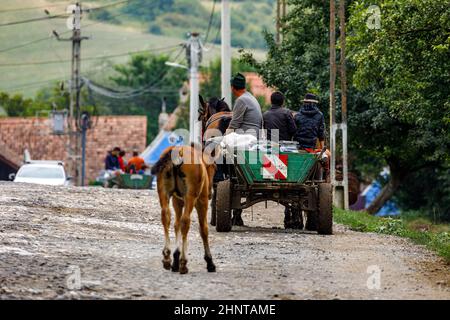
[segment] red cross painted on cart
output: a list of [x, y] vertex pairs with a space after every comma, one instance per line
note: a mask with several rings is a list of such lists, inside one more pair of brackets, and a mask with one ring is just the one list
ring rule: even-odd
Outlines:
[[287, 171], [288, 155], [272, 154], [263, 154], [262, 174], [264, 179], [283, 180], [287, 180]]

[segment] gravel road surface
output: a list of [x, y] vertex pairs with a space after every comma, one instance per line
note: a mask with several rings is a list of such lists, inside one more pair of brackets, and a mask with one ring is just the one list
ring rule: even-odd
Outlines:
[[210, 242], [217, 273], [208, 273], [203, 258], [203, 249], [198, 230], [197, 218], [195, 213], [189, 236], [188, 275], [182, 275], [164, 270], [162, 264], [163, 231], [160, 221], [159, 205], [155, 191], [124, 190], [95, 188], [63, 188], [0, 182], [0, 299], [226, 299], [450, 299], [450, 267], [433, 253], [402, 238], [376, 234], [352, 232], [342, 225], [335, 225], [335, 234], [331, 236], [320, 236], [312, 232], [282, 230], [283, 208], [273, 203], [257, 205], [253, 210], [245, 210], [243, 216], [246, 226], [237, 228], [229, 233], [218, 233], [210, 226]]

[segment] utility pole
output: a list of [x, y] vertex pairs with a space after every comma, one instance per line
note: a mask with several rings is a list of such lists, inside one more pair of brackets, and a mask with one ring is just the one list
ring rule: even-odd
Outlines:
[[282, 30], [284, 26], [282, 23], [283, 20], [286, 16], [287, 10], [286, 12], [287, 8], [286, 0], [277, 0], [276, 11], [276, 44], [280, 44], [282, 40]]
[[56, 31], [52, 31], [59, 41], [72, 41], [72, 47], [71, 81], [70, 90], [70, 102], [68, 122], [68, 129], [69, 141], [67, 150], [69, 155], [69, 161], [70, 165], [68, 170], [76, 180], [78, 185], [82, 185], [84, 184], [82, 172], [84, 164], [81, 160], [85, 158], [80, 154], [82, 150], [81, 139], [82, 129], [80, 125], [80, 106], [81, 84], [80, 72], [81, 68], [81, 41], [89, 38], [87, 37], [81, 37], [81, 22], [83, 11], [81, 4], [78, 2], [74, 5], [70, 5], [67, 10], [72, 16], [67, 20], [67, 25], [72, 31], [72, 37], [68, 39], [62, 39]]
[[222, 0], [221, 21], [221, 89], [222, 97], [224, 97], [227, 104], [231, 106], [232, 102], [230, 81], [231, 79], [231, 72], [232, 68], [231, 63], [231, 32], [230, 7], [229, 0]]
[[[335, 98], [336, 82], [336, 38], [335, 31], [336, 15], [335, 0], [330, 0], [330, 89], [330, 148], [331, 154], [330, 175], [333, 191], [333, 204], [340, 208], [348, 209], [349, 205], [348, 190], [348, 167], [347, 144], [347, 99], [346, 90], [347, 92], [346, 75], [345, 40], [345, 0], [340, 0], [339, 12], [340, 28], [340, 43], [341, 47], [340, 56], [340, 73], [341, 95], [341, 123], [336, 123], [336, 102]], [[342, 181], [336, 179], [336, 134], [339, 129], [342, 133], [342, 156], [343, 164]]]
[[186, 47], [187, 51], [187, 57], [189, 68], [190, 97], [190, 142], [195, 142], [201, 144], [202, 140], [201, 133], [200, 123], [198, 119], [199, 93], [199, 65], [201, 61], [202, 57], [202, 46], [200, 42], [199, 33], [194, 32], [190, 34], [190, 38]]
[[277, 0], [276, 13], [276, 43], [280, 45], [281, 39], [280, 35], [281, 31], [281, 0]]
[[87, 131], [90, 127], [91, 123], [90, 122], [90, 116], [88, 112], [84, 111], [81, 116], [80, 118], [81, 140], [82, 159], [81, 164], [82, 165], [81, 172], [81, 186], [85, 186], [86, 156], [86, 139]]
[[345, 8], [345, 0], [340, 0], [339, 14], [340, 26], [340, 69], [341, 77], [340, 75], [341, 93], [341, 119], [342, 141], [342, 147], [343, 153], [342, 157], [343, 161], [342, 166], [342, 171], [343, 177], [342, 184], [344, 195], [344, 209], [348, 210], [349, 208], [348, 174], [348, 168], [347, 131], [347, 90], [346, 67], [346, 31]]

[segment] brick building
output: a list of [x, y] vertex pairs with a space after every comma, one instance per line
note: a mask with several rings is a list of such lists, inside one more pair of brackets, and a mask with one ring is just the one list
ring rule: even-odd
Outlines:
[[[67, 136], [52, 135], [51, 124], [49, 118], [10, 118], [0, 118], [0, 180], [8, 180], [8, 173], [15, 172], [22, 163], [24, 150], [28, 149], [33, 160], [61, 160], [67, 162], [67, 153], [66, 148]], [[146, 138], [147, 118], [143, 116], [102, 116], [94, 121], [94, 127], [88, 131], [86, 151], [86, 176], [88, 180], [95, 179], [99, 172], [104, 166], [104, 159], [108, 150], [118, 146], [129, 152], [135, 148], [141, 151], [146, 147]]]

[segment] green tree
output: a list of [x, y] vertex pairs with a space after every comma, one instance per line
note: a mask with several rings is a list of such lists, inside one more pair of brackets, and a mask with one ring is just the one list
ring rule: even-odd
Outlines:
[[381, 11], [381, 30], [368, 30], [366, 22], [368, 17], [367, 9], [374, 1], [357, 1], [352, 5], [349, 23], [349, 58], [354, 65], [352, 78], [354, 85], [369, 103], [364, 108], [352, 111], [351, 123], [360, 133], [360, 137], [355, 137], [364, 147], [364, 151], [374, 157], [385, 159], [390, 169], [390, 179], [378, 197], [367, 210], [371, 213], [376, 213], [404, 182], [411, 175], [426, 168], [441, 168], [449, 160], [450, 144], [450, 126], [448, 120], [450, 109], [450, 13], [448, 9], [448, 0], [386, 0], [379, 3]]
[[114, 68], [117, 74], [111, 78], [118, 87], [119, 92], [134, 90], [132, 96], [116, 100], [97, 97], [98, 102], [108, 108], [111, 114], [123, 114], [146, 115], [148, 119], [147, 141], [151, 141], [158, 134], [158, 116], [161, 110], [162, 101], [165, 97], [167, 106], [167, 112], [172, 112], [178, 104], [179, 98], [179, 90], [187, 79], [187, 74], [186, 70], [170, 67], [165, 64], [170, 58], [165, 55], [141, 55], [133, 55], [131, 59], [127, 64], [117, 65]]
[[[388, 199], [392, 197], [405, 180], [425, 168], [435, 168], [441, 173], [448, 167], [450, 142], [450, 101], [449, 97], [450, 83], [449, 35], [450, 13], [448, 9], [448, 0], [386, 0], [380, 3], [381, 13], [381, 30], [371, 30], [367, 29], [368, 9], [375, 1], [356, 1], [349, 1], [348, 45], [349, 125], [350, 148], [355, 167], [371, 173], [378, 171], [384, 163], [390, 167], [391, 177], [379, 196], [369, 209], [370, 213], [376, 213]], [[328, 1], [312, 0], [292, 0], [290, 12], [286, 18], [283, 41], [279, 46], [274, 42], [272, 34], [266, 34], [269, 51], [266, 61], [258, 62], [248, 53], [243, 54], [242, 59], [252, 64], [263, 77], [267, 84], [277, 88], [286, 94], [289, 108], [298, 109], [305, 92], [312, 91], [319, 95], [323, 112], [327, 115], [329, 90], [328, 35], [329, 14]], [[411, 199], [414, 194], [407, 194]]]
[[314, 92], [319, 96], [321, 109], [326, 114], [329, 93], [328, 88], [329, 84], [328, 61], [328, 18], [329, 14], [328, 5], [325, 1], [317, 0], [291, 0], [290, 9], [286, 19], [286, 27], [283, 31], [284, 40], [279, 46], [275, 42], [273, 34], [266, 32], [265, 37], [268, 47], [267, 60], [260, 62], [255, 60], [252, 55], [246, 52], [242, 56], [242, 60], [255, 67], [257, 71], [263, 78], [266, 84], [276, 88], [284, 93], [287, 99], [287, 107], [294, 110], [298, 110], [306, 92]]
[[27, 99], [23, 98], [23, 96], [18, 94], [11, 96], [8, 93], [2, 92], [0, 94], [0, 107], [5, 111], [8, 116], [13, 117], [22, 117], [30, 115], [33, 102], [32, 99]]

